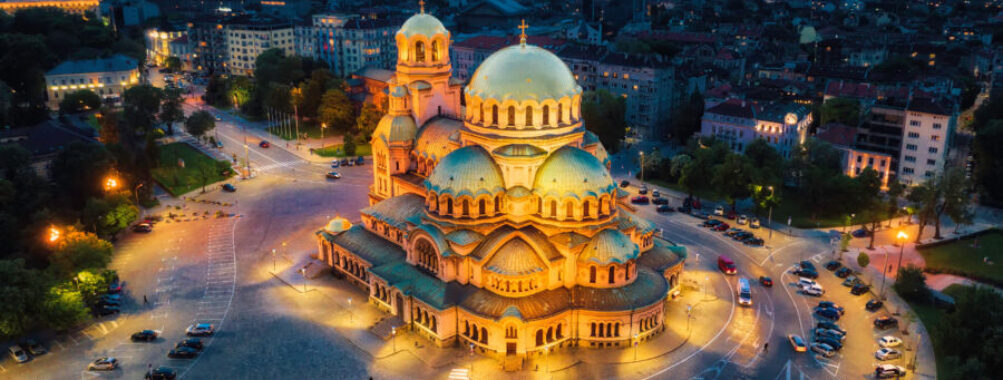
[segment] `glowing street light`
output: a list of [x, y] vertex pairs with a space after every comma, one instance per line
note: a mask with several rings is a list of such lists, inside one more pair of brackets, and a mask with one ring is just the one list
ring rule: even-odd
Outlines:
[[[899, 231], [896, 237], [900, 246], [900, 250], [898, 266], [897, 270], [901, 270], [901, 262], [904, 249], [905, 242], [908, 238], [908, 235], [903, 231]], [[888, 256], [886, 253], [884, 263], [882, 269], [882, 283], [879, 295], [881, 299], [884, 299], [884, 292], [885, 282], [887, 278], [887, 274], [888, 270], [887, 261]], [[897, 272], [896, 273], [896, 279], [897, 277]]]
[[104, 188], [106, 191], [110, 191], [116, 189], [120, 186], [119, 181], [117, 178], [113, 177], [107, 177], [104, 184]]
[[49, 228], [49, 234], [48, 239], [49, 243], [55, 243], [61, 236], [61, 231], [55, 227], [53, 226]]

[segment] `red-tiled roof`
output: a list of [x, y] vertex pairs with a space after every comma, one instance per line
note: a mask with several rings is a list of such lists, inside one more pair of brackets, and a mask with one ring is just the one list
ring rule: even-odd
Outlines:
[[847, 147], [853, 147], [856, 140], [857, 128], [848, 126], [840, 123], [833, 122], [822, 127], [816, 135], [816, 138], [830, 143], [830, 144]]
[[737, 99], [729, 99], [709, 109], [705, 112], [721, 115], [737, 117], [750, 119], [755, 118], [756, 112], [755, 103]]
[[[505, 47], [514, 45], [519, 43], [519, 36], [513, 36], [501, 37], [497, 36], [476, 36], [453, 44], [452, 47], [468, 48], [478, 50], [487, 50], [491, 51], [498, 50]], [[527, 43], [552, 50], [565, 44], [565, 40], [551, 38], [544, 36], [527, 36]]]
[[827, 84], [825, 94], [828, 96], [858, 98], [876, 99], [878, 95], [878, 88], [868, 83], [858, 83], [839, 81], [832, 81]]

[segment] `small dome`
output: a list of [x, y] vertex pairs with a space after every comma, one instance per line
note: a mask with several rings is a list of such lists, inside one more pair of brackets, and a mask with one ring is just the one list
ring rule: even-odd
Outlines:
[[493, 154], [506, 157], [533, 157], [545, 155], [547, 152], [541, 148], [528, 144], [510, 144], [494, 149]]
[[534, 45], [515, 45], [500, 50], [483, 61], [472, 77], [465, 91], [468, 95], [501, 101], [510, 99], [518, 101], [529, 100], [559, 99], [581, 93], [581, 89], [567, 65], [551, 52]]
[[431, 37], [436, 34], [441, 34], [448, 35], [449, 33], [440, 21], [435, 17], [426, 13], [420, 13], [414, 15], [405, 21], [398, 33], [402, 34], [408, 38], [415, 35], [422, 35], [430, 38]]
[[383, 138], [387, 143], [402, 142], [408, 142], [414, 140], [418, 130], [416, 123], [411, 115], [396, 115], [386, 114], [380, 120], [373, 135]]
[[543, 271], [545, 266], [544, 262], [536, 252], [536, 250], [521, 238], [513, 238], [499, 248], [484, 266], [486, 270], [502, 275], [513, 276], [520, 276]]
[[596, 157], [585, 151], [575, 147], [565, 146], [552, 153], [538, 170], [534, 183], [534, 192], [542, 196], [551, 195], [559, 197], [572, 196], [580, 199], [589, 196], [598, 197], [604, 193], [612, 193], [616, 187], [608, 171]]
[[428, 190], [443, 194], [450, 194], [454, 196], [466, 195], [475, 196], [481, 194], [494, 194], [504, 190], [504, 184], [501, 173], [489, 154], [482, 147], [474, 145], [458, 149], [446, 155], [435, 167], [425, 183]]
[[639, 252], [639, 247], [629, 239], [630, 238], [618, 230], [614, 229], [605, 229], [597, 234], [587, 243], [578, 257], [578, 261], [583, 262], [593, 262], [603, 266], [612, 263], [623, 264], [630, 260], [638, 258]]
[[324, 228], [325, 231], [331, 234], [335, 234], [349, 230], [353, 224], [346, 219], [339, 216], [330, 220], [328, 224]]

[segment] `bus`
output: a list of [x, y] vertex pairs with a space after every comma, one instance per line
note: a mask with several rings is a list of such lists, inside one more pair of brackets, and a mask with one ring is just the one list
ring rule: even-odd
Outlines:
[[744, 278], [738, 278], [738, 289], [739, 297], [738, 301], [740, 305], [744, 305], [748, 306], [752, 305], [752, 298], [750, 284], [748, 279]]

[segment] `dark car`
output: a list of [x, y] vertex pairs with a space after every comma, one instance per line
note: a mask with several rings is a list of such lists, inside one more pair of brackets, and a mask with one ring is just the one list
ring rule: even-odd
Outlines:
[[121, 309], [117, 306], [109, 305], [104, 305], [98, 307], [95, 311], [98, 315], [103, 316], [119, 313]]
[[712, 227], [722, 223], [720, 220], [714, 219], [708, 219], [702, 223], [702, 226], [707, 227]]
[[228, 192], [235, 192], [236, 190], [235, 186], [231, 184], [227, 183], [227, 184], [222, 185], [222, 190]]
[[886, 329], [898, 325], [898, 321], [893, 317], [888, 316], [884, 315], [876, 318], [873, 323], [876, 328], [882, 329]]
[[343, 166], [349, 166], [349, 162], [350, 162], [347, 158], [343, 158], [340, 162], [340, 165]]
[[196, 357], [198, 354], [198, 350], [189, 347], [183, 346], [181, 347], [177, 347], [169, 351], [167, 355], [169, 358], [180, 359], [190, 359]]
[[817, 323], [816, 327], [829, 330], [833, 330], [845, 335], [846, 331], [842, 329], [839, 325], [833, 322], [829, 321], [821, 321]]
[[741, 231], [736, 233], [731, 235], [731, 237], [735, 240], [742, 241], [755, 236], [751, 233], [746, 231]]
[[23, 349], [27, 351], [33, 356], [37, 356], [42, 355], [48, 352], [47, 348], [45, 346], [33, 339], [28, 339], [20, 344]]
[[713, 227], [712, 226], [713, 230], [718, 231], [725, 231], [729, 229], [730, 227], [730, 225], [722, 222], [722, 223], [719, 224]]
[[819, 275], [818, 274], [817, 272], [811, 269], [805, 268], [800, 268], [796, 270], [795, 269], [794, 274], [798, 276], [813, 279], [817, 279]]
[[805, 269], [809, 269], [817, 272], [817, 270], [813, 263], [809, 261], [805, 260], [806, 261], [802, 261], [799, 263], [799, 267]]
[[728, 219], [732, 220], [736, 219], [738, 215], [737, 214], [735, 211], [730, 211], [724, 216]]
[[270, 143], [268, 141], [264, 140], [263, 139], [260, 143], [259, 141], [259, 147], [264, 148], [268, 148], [270, 147]]
[[876, 299], [872, 299], [867, 302], [865, 308], [869, 311], [875, 311], [879, 309], [883, 306], [883, 302], [880, 300]]
[[649, 198], [645, 196], [641, 195], [640, 195], [633, 197], [631, 200], [632, 203], [637, 204], [648, 204], [649, 202]]
[[852, 270], [847, 267], [842, 267], [835, 271], [835, 275], [840, 278], [845, 278], [852, 274]]
[[333, 160], [331, 163], [331, 168], [339, 168], [340, 166], [340, 161], [336, 160]]
[[630, 184], [631, 183], [627, 180], [622, 180], [620, 184], [621, 187], [628, 187]]
[[108, 292], [113, 294], [121, 292], [123, 284], [122, 283], [116, 276], [109, 284], [108, 288]]
[[861, 228], [862, 229], [858, 229], [851, 232], [851, 235], [856, 238], [860, 238], [869, 237], [871, 234], [871, 232], [865, 229]]
[[851, 294], [856, 295], [861, 295], [868, 292], [870, 290], [870, 286], [865, 284], [860, 283], [862, 284], [858, 284], [854, 285], [850, 292]]
[[827, 270], [834, 271], [841, 268], [842, 264], [837, 261], [833, 260], [825, 264], [825, 267]]
[[340, 179], [341, 177], [340, 173], [332, 171], [333, 172], [330, 172], [326, 173], [326, 178], [331, 179]]
[[660, 205], [655, 210], [660, 213], [665, 213], [672, 212], [674, 211], [672, 207], [668, 205], [664, 204]]
[[766, 276], [760, 276], [759, 279], [760, 284], [766, 287], [772, 287], [773, 285], [773, 281], [770, 277]]
[[120, 307], [121, 305], [121, 300], [111, 299], [102, 298], [97, 301], [97, 305], [104, 307], [105, 306], [109, 306]]
[[149, 223], [138, 223], [132, 227], [133, 232], [147, 233], [152, 232], [152, 225]]
[[819, 317], [835, 321], [839, 320], [841, 316], [837, 310], [831, 308], [817, 307], [815, 309], [815, 315]]
[[765, 242], [762, 238], [754, 237], [743, 241], [744, 244], [752, 246], [763, 246]]
[[656, 204], [657, 205], [667, 205], [668, 203], [668, 199], [660, 197], [653, 195], [656, 198], [653, 198], [652, 203]]
[[681, 206], [676, 208], [676, 210], [682, 213], [689, 213], [693, 210], [690, 207], [686, 206]]
[[838, 341], [839, 340], [829, 336], [818, 336], [815, 340], [816, 342], [823, 343], [828, 345], [837, 351], [841, 350], [842, 346], [842, 343]]
[[657, 198], [661, 197], [660, 191], [658, 190], [653, 190], [651, 194], [653, 197]]
[[202, 350], [204, 347], [202, 340], [198, 338], [189, 338], [178, 342], [175, 347], [176, 348], [186, 347], [197, 350]]
[[355, 165], [357, 165], [361, 166], [365, 164], [365, 160], [363, 156], [358, 156], [355, 161]]
[[151, 330], [143, 330], [132, 334], [131, 339], [133, 341], [145, 341], [149, 342], [157, 339], [158, 335], [159, 335], [157, 331]]
[[846, 314], [844, 308], [838, 305], [831, 301], [820, 301], [817, 306], [821, 308], [828, 308], [836, 310], [840, 315]]
[[170, 368], [164, 367], [159, 367], [146, 373], [145, 379], [152, 380], [174, 380], [177, 376], [176, 371]]

